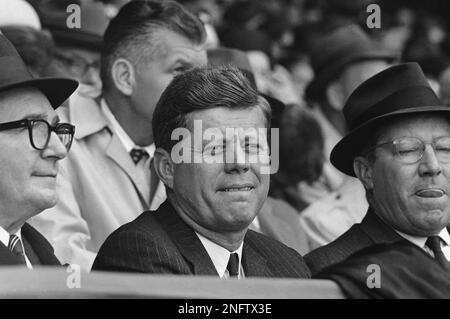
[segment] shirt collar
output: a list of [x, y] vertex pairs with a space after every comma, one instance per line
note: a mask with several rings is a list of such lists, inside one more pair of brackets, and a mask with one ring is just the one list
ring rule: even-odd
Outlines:
[[104, 98], [102, 98], [100, 103], [101, 105], [101, 109], [107, 119], [111, 125], [112, 130], [116, 133], [119, 139], [122, 143], [128, 153], [134, 148], [143, 149], [148, 153], [151, 158], [153, 157], [155, 151], [155, 147], [154, 143], [145, 147], [141, 147], [136, 145], [122, 127], [113, 114], [107, 104]]
[[206, 250], [212, 261], [220, 278], [224, 276], [228, 263], [231, 253], [237, 253], [239, 258], [239, 267], [241, 267], [242, 253], [243, 245], [243, 241], [237, 250], [232, 252], [229, 251], [225, 248], [215, 243], [207, 238], [196, 232], [197, 235]]
[[[9, 244], [10, 236], [11, 234], [7, 232], [4, 228], [0, 227], [0, 242], [4, 244], [7, 248]], [[16, 237], [17, 235], [22, 242], [21, 234], [21, 230], [20, 229], [15, 233]]]
[[[399, 231], [395, 230], [398, 234], [412, 243], [421, 248], [424, 248], [428, 237], [419, 237], [406, 234]], [[444, 245], [449, 245], [450, 243], [450, 235], [447, 229], [448, 228], [443, 228], [439, 234], [440, 239], [446, 244]]]

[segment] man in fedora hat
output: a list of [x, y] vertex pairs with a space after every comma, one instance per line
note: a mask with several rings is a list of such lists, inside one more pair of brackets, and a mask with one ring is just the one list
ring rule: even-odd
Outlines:
[[[305, 99], [310, 105], [321, 126], [325, 140], [324, 151], [327, 158], [334, 146], [346, 131], [342, 110], [345, 101], [356, 87], [371, 76], [381, 71], [396, 59], [396, 54], [380, 47], [357, 25], [347, 25], [339, 28], [319, 38], [312, 47], [310, 54], [312, 66], [315, 74], [313, 79], [305, 89]], [[342, 174], [331, 166], [330, 162], [325, 160], [322, 178], [312, 188], [304, 184], [300, 185], [301, 192], [308, 194], [312, 193], [319, 197], [308, 200], [313, 204], [302, 214], [301, 220], [313, 246], [317, 247], [329, 243], [350, 228], [352, 224], [361, 221], [363, 217], [361, 213], [367, 206], [362, 188], [356, 180]]]
[[55, 205], [57, 200], [56, 187], [56, 179], [58, 172], [58, 162], [66, 156], [71, 144], [74, 132], [74, 126], [67, 123], [61, 123], [55, 111], [72, 93], [77, 87], [78, 83], [74, 80], [61, 78], [33, 78], [13, 46], [4, 36], [0, 33], [0, 112], [0, 201], [0, 265], [22, 265], [32, 269], [34, 265], [60, 265], [54, 254], [52, 246], [39, 232], [27, 223], [30, 218]]
[[51, 240], [55, 248], [55, 253], [63, 263], [78, 264], [85, 270], [90, 270], [98, 249], [109, 235], [120, 226], [135, 219], [142, 211], [157, 208], [166, 198], [163, 186], [150, 165], [154, 152], [152, 125], [153, 111], [162, 92], [174, 76], [195, 66], [206, 65], [206, 52], [204, 48], [205, 33], [202, 23], [175, 1], [150, 1], [136, 0], [124, 5], [119, 12], [110, 22], [105, 32], [101, 61], [102, 93], [99, 98], [93, 99], [78, 95], [70, 101], [70, 106], [61, 110], [60, 115], [76, 125], [77, 129], [71, 153], [63, 163], [58, 187], [59, 199], [55, 207], [36, 218], [34, 225]]
[[347, 175], [357, 177], [364, 186], [369, 207], [366, 215], [361, 223], [357, 224], [333, 242], [312, 252], [305, 257], [314, 275], [328, 267], [338, 264], [367, 249], [376, 248], [374, 252], [380, 250], [405, 252], [403, 247], [390, 247], [394, 244], [416, 248], [420, 254], [426, 253], [428, 259], [443, 269], [448, 269], [450, 256], [450, 236], [447, 228], [450, 220], [450, 107], [443, 105], [431, 88], [418, 64], [408, 63], [393, 66], [372, 77], [358, 87], [348, 99], [344, 108], [344, 114], [350, 131], [332, 150], [331, 161], [334, 166]]

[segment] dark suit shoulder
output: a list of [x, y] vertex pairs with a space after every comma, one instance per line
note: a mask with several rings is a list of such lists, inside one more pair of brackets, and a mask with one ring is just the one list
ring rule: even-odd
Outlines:
[[36, 229], [26, 222], [22, 227], [21, 231], [22, 233], [24, 245], [28, 246], [33, 252], [37, 258], [34, 264], [37, 264], [49, 266], [61, 266], [61, 264], [57, 258], [54, 253], [54, 249], [46, 238]]
[[94, 262], [92, 269], [97, 270], [152, 273], [172, 273], [189, 272], [188, 268], [184, 269], [180, 254], [168, 234], [153, 215], [164, 212], [146, 211], [131, 222], [120, 227], [108, 237], [101, 247]]
[[357, 251], [369, 246], [372, 242], [362, 229], [360, 223], [352, 226], [349, 230], [332, 242], [322, 247], [316, 249], [305, 255], [305, 260], [311, 271], [313, 276], [325, 268], [343, 261]]
[[276, 240], [249, 229], [243, 242], [249, 245], [263, 257], [268, 261], [269, 265], [275, 273], [274, 272], [275, 277], [288, 277], [307, 278], [311, 277], [311, 273], [302, 256], [295, 250]]

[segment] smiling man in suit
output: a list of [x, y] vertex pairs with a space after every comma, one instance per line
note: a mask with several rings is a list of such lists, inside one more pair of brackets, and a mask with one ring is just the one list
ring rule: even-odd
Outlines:
[[248, 229], [266, 199], [269, 185], [269, 175], [266, 169], [269, 157], [267, 131], [270, 127], [271, 110], [268, 102], [255, 91], [241, 72], [234, 67], [198, 68], [176, 77], [162, 95], [156, 107], [152, 123], [156, 147], [154, 165], [159, 178], [164, 182], [169, 199], [155, 212], [146, 211], [134, 221], [120, 228], [111, 235], [102, 246], [92, 269], [192, 275], [214, 275], [224, 278], [232, 277], [241, 278], [253, 276], [270, 277], [291, 277], [306, 278], [311, 275], [301, 256], [294, 250], [272, 239]]
[[77, 87], [78, 83], [72, 79], [54, 78], [33, 78], [13, 46], [4, 36], [0, 34], [0, 93], [0, 253], [0, 265], [22, 265], [31, 269], [36, 265], [61, 265], [53, 252], [53, 248], [39, 232], [27, 223], [29, 219], [56, 204], [56, 179], [58, 172], [58, 162], [66, 156], [71, 144], [75, 127], [67, 123], [59, 123], [59, 118], [55, 111], [72, 93]]

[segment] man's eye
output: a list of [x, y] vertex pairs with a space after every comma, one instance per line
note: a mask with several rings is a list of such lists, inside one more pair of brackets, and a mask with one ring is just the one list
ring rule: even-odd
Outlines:
[[401, 155], [406, 155], [414, 153], [418, 151], [418, 149], [416, 148], [411, 148], [409, 149], [401, 149], [397, 152]]
[[174, 74], [178, 74], [186, 72], [188, 69], [188, 68], [184, 66], [180, 66], [175, 68], [174, 67], [173, 72]]
[[214, 156], [223, 152], [224, 150], [224, 146], [222, 145], [214, 145], [216, 146], [211, 146], [206, 148], [205, 151], [206, 154], [210, 154], [210, 155]]
[[262, 147], [258, 144], [246, 144], [246, 149], [251, 152], [258, 152], [261, 148]]
[[436, 146], [436, 150], [440, 152], [443, 152], [450, 153], [450, 145], [448, 146]]

